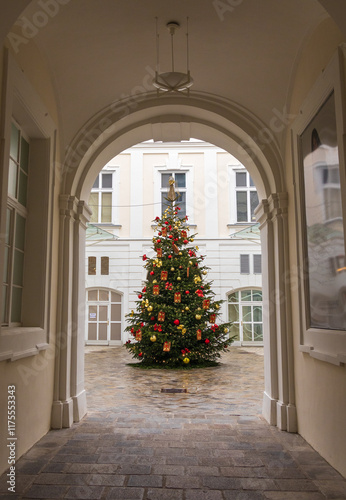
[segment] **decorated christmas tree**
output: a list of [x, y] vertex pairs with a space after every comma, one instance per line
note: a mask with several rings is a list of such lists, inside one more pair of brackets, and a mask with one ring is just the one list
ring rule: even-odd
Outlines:
[[214, 300], [215, 293], [211, 290], [211, 282], [205, 281], [208, 269], [203, 263], [204, 257], [197, 254], [199, 248], [193, 244], [195, 235], [189, 236], [188, 217], [179, 217], [180, 208], [177, 202], [178, 196], [174, 188], [174, 178], [169, 181], [170, 186], [167, 198], [168, 205], [162, 217], [157, 217], [153, 220], [157, 225], [158, 235], [153, 238], [155, 257], [142, 256], [148, 274], [142, 290], [137, 292], [136, 310], [127, 315], [128, 325], [125, 329], [133, 336], [125, 345], [135, 358], [141, 361], [141, 365], [154, 367], [201, 366], [214, 365], [221, 352], [226, 351], [232, 341], [229, 337], [229, 323], [217, 324], [217, 318], [220, 313], [220, 305], [223, 301]]

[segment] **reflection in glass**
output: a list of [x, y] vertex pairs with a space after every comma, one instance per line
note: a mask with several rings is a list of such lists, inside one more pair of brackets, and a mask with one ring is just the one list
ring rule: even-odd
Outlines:
[[346, 296], [346, 269], [344, 265], [340, 267], [339, 263], [345, 255], [344, 224], [343, 218], [336, 125], [334, 94], [332, 94], [318, 112], [300, 137], [303, 162], [305, 203], [307, 264], [307, 278], [306, 282], [309, 301], [308, 327], [327, 329], [346, 329], [346, 316], [345, 312]]

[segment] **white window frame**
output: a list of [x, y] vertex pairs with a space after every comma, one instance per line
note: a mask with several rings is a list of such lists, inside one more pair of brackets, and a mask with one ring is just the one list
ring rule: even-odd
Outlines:
[[[30, 162], [36, 166], [33, 170], [29, 167], [30, 183], [34, 186], [39, 184], [42, 188], [42, 196], [37, 198], [32, 191], [30, 213], [27, 220], [26, 257], [31, 264], [24, 266], [24, 281], [22, 311], [22, 326], [0, 327], [0, 361], [7, 360], [12, 361], [37, 354], [49, 347], [50, 301], [52, 256], [53, 198], [54, 175], [59, 174], [54, 172], [54, 146], [56, 139], [56, 127], [47, 109], [19, 66], [9, 52], [5, 50], [5, 62], [7, 66], [4, 71], [5, 78], [1, 104], [3, 118], [1, 131], [4, 142], [0, 159], [1, 212], [0, 232], [4, 233], [7, 201], [9, 152], [11, 124], [13, 118], [19, 123], [25, 123], [24, 131], [30, 139]], [[0, 273], [3, 274], [4, 259], [3, 254], [3, 243], [0, 241]], [[36, 223], [36, 234], [34, 235], [33, 228]], [[31, 284], [25, 288], [25, 283]], [[28, 192], [30, 197], [30, 186]]]
[[[334, 92], [337, 136], [339, 156], [341, 191], [346, 192], [345, 149], [343, 139], [346, 133], [345, 118], [345, 112], [344, 77], [346, 53], [345, 47], [341, 46], [331, 60], [312, 88], [300, 111], [298, 116], [292, 125], [292, 135], [294, 170], [294, 179], [296, 207], [295, 217], [296, 221], [297, 248], [298, 262], [297, 288], [299, 304], [300, 338], [300, 351], [308, 353], [311, 357], [337, 365], [346, 365], [346, 330], [333, 330], [314, 328], [309, 328], [307, 323], [309, 302], [304, 271], [305, 247], [305, 223], [302, 213], [304, 213], [303, 194], [304, 187], [300, 175], [300, 161], [299, 138], [332, 92]], [[346, 239], [346, 204], [344, 198], [342, 210], [344, 225], [344, 235]]]
[[186, 195], [186, 213], [188, 216], [188, 225], [194, 225], [193, 191], [193, 166], [179, 165], [173, 168], [168, 165], [154, 165], [154, 214], [157, 215], [158, 213], [158, 205], [160, 208], [160, 216], [161, 214], [161, 194], [162, 190], [161, 185], [161, 174], [174, 173], [186, 173], [186, 185], [185, 189]]
[[229, 296], [237, 292], [240, 296], [238, 302], [233, 303], [239, 305], [239, 321], [234, 323], [239, 323], [239, 340], [234, 341], [234, 345], [242, 345], [263, 346], [263, 341], [245, 341], [241, 339], [243, 332], [241, 327], [243, 326], [240, 312], [242, 309], [243, 305], [248, 305], [252, 306], [259, 305], [262, 307], [262, 322], [255, 322], [252, 320], [251, 324], [262, 324], [262, 337], [263, 335], [263, 294], [262, 297], [262, 301], [253, 301], [253, 300], [246, 302], [241, 300], [241, 292], [251, 290], [251, 292], [255, 291], [259, 291], [263, 293], [261, 287], [251, 286], [235, 289], [227, 293], [227, 320], [230, 321], [229, 314], [229, 307], [228, 307], [231, 302], [229, 302]]
[[[231, 224], [244, 225], [255, 224], [257, 220], [251, 220], [251, 192], [257, 192], [256, 186], [250, 186], [250, 173], [246, 169], [246, 168], [240, 165], [232, 166], [230, 171], [231, 177], [230, 187], [231, 213]], [[237, 193], [238, 191], [247, 193], [247, 221], [237, 221]], [[246, 173], [246, 186], [236, 186], [236, 173]]]
[[[91, 225], [92, 224], [103, 226], [108, 226], [117, 224], [118, 214], [118, 209], [115, 205], [114, 199], [120, 199], [116, 194], [117, 189], [116, 184], [116, 180], [120, 176], [116, 175], [116, 170], [114, 167], [110, 168], [106, 166], [100, 171], [98, 175], [99, 179], [99, 187], [97, 188], [92, 187], [91, 193], [98, 193], [98, 218], [97, 222], [90, 221]], [[111, 193], [111, 220], [106, 222], [101, 222], [102, 193]], [[103, 188], [101, 179], [104, 174], [112, 174], [112, 188]]]

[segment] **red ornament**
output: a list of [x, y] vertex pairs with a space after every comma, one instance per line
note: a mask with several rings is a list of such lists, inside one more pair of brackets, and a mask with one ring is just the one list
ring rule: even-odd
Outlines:
[[174, 238], [174, 241], [179, 241], [179, 238]]
[[172, 259], [172, 255], [168, 255], [168, 259]]
[[186, 244], [188, 243], [188, 240], [184, 239], [183, 243]]
[[180, 211], [182, 209], [180, 207], [176, 207], [176, 210]]
[[157, 239], [157, 241], [155, 242], [160, 243], [161, 241], [161, 239]]
[[205, 341], [206, 344], [209, 344], [210, 342], [211, 341], [207, 338]]
[[151, 270], [150, 275], [154, 275], [154, 271], [152, 271]]
[[179, 325], [180, 323], [181, 322], [177, 319], [175, 319], [174, 322], [175, 325]]
[[138, 297], [140, 300], [142, 298], [142, 294], [139, 294]]
[[158, 216], [154, 219], [157, 221], [161, 220], [160, 219]]
[[165, 221], [165, 225], [168, 225], [168, 221]]
[[171, 235], [167, 236], [171, 239], [174, 237]]
[[142, 292], [144, 292], [145, 294], [146, 290], [146, 288], [145, 286], [142, 290]]
[[145, 253], [142, 257], [143, 262], [144, 261], [147, 260], [147, 257]]
[[162, 234], [161, 230], [159, 233], [158, 231], [158, 235], [161, 236]]
[[172, 226], [170, 224], [169, 226], [169, 230], [172, 230]]
[[150, 321], [154, 321], [155, 320], [155, 316], [152, 316], [150, 319]]
[[139, 354], [139, 357], [142, 357], [143, 355], [143, 353], [141, 351]]
[[186, 294], [188, 295], [190, 293], [189, 290], [186, 290], [185, 293]]

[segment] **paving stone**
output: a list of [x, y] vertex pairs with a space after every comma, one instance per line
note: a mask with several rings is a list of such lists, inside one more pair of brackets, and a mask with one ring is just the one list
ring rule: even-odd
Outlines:
[[278, 479], [275, 481], [279, 488], [280, 490], [287, 491], [314, 491], [318, 490], [318, 489], [315, 484], [311, 480], [307, 479]]
[[22, 458], [16, 465], [16, 472], [25, 475], [31, 475], [38, 474], [44, 467], [47, 463], [47, 461], [42, 461], [28, 460], [24, 458]]
[[326, 500], [326, 498], [323, 494], [316, 492], [264, 492], [264, 498], [270, 500]]
[[67, 493], [64, 498], [67, 499], [90, 500], [100, 500], [103, 494], [104, 488], [99, 486], [74, 486], [70, 487]]
[[89, 478], [89, 474], [70, 474], [48, 473], [42, 473], [37, 476], [34, 483], [36, 484], [57, 485], [65, 484], [68, 485], [87, 485]]
[[165, 478], [166, 488], [184, 489], [189, 488], [200, 488], [202, 483], [201, 482], [201, 478], [197, 477], [185, 476], [168, 476]]
[[144, 496], [144, 491], [146, 491], [142, 488], [110, 488], [106, 497], [106, 500], [142, 500]]
[[205, 486], [211, 489], [221, 490], [225, 490], [230, 489], [232, 490], [243, 489], [241, 481], [243, 480], [237, 478], [221, 477], [216, 477], [210, 476], [208, 477], [204, 477], [203, 480], [203, 486]]
[[43, 499], [48, 499], [63, 498], [64, 494], [67, 492], [68, 486], [44, 485], [32, 485], [22, 498]]
[[224, 492], [223, 490], [224, 499], [227, 500], [265, 500], [265, 496], [264, 496], [263, 492], [249, 491], [243, 491], [225, 490]]
[[165, 488], [159, 488], [155, 489], [148, 489], [147, 493], [146, 494], [146, 500], [183, 500], [183, 496], [184, 490], [172, 490]]
[[274, 480], [265, 478], [245, 478], [241, 479], [241, 484], [244, 490], [278, 490], [279, 488]]
[[334, 469], [328, 465], [321, 465], [323, 466], [315, 465], [304, 465], [300, 467], [304, 473], [310, 478], [319, 480], [328, 479], [341, 479], [342, 481], [342, 476]]
[[131, 486], [144, 487], [154, 487], [158, 488], [162, 487], [163, 484], [163, 480], [162, 476], [156, 475], [131, 475], [128, 480], [128, 481], [127, 485], [133, 487]]
[[59, 454], [52, 458], [52, 462], [71, 463], [95, 463], [97, 460], [98, 456], [96, 455], [91, 455], [71, 454]]
[[196, 465], [200, 462], [199, 461], [198, 457], [194, 456], [193, 457], [189, 456], [183, 456], [179, 457], [174, 456], [170, 457], [166, 457], [166, 461], [167, 465], [180, 465], [185, 466]]
[[268, 471], [266, 468], [262, 467], [220, 467], [220, 475], [228, 477], [237, 477], [241, 478], [243, 477], [264, 478], [268, 478]]
[[318, 480], [314, 482], [315, 484], [328, 499], [336, 499], [340, 500], [342, 499], [346, 499], [346, 480], [341, 481], [337, 480]]
[[180, 476], [184, 474], [184, 467], [180, 465], [153, 465], [151, 469], [151, 474], [168, 475], [178, 475]]
[[188, 500], [223, 500], [222, 492], [218, 490], [204, 490], [198, 489], [200, 490], [185, 490], [185, 499]]
[[92, 474], [88, 479], [88, 485], [97, 486], [124, 486], [125, 479], [125, 475], [103, 474]]

